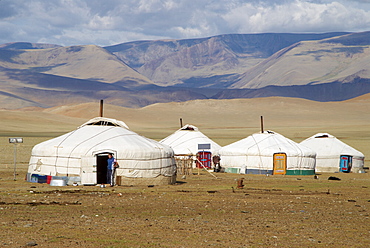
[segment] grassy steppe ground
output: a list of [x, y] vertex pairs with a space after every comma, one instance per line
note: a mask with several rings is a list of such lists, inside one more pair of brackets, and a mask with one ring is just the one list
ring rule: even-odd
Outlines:
[[[26, 172], [27, 165], [23, 164], [18, 167], [19, 178], [14, 182], [12, 168], [0, 168], [1, 177], [0, 182], [0, 246], [5, 247], [22, 247], [33, 242], [39, 247], [275, 247], [366, 247], [370, 242], [370, 178], [369, 174], [321, 174], [317, 180], [310, 176], [282, 176], [244, 175], [244, 189], [236, 189], [236, 181], [242, 175], [221, 173], [216, 174], [217, 179], [204, 171], [183, 178], [179, 177], [176, 185], [148, 187], [143, 186], [103, 188], [95, 186], [79, 186], [53, 187], [49, 185], [25, 182], [22, 177]], [[328, 180], [328, 176], [336, 176], [342, 180], [338, 181]]]

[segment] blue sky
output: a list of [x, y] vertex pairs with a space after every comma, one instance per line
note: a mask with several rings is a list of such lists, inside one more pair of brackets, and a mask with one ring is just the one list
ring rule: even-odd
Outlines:
[[57, 44], [67, 46], [92, 44], [104, 46], [139, 40], [199, 38], [222, 34], [237, 33], [263, 33], [267, 32], [302, 33], [316, 33], [340, 31], [358, 32], [363, 31], [370, 31], [370, 0], [312, 0], [306, 1], [298, 0], [156, 0], [0, 0], [0, 44], [11, 42], [32, 42]]

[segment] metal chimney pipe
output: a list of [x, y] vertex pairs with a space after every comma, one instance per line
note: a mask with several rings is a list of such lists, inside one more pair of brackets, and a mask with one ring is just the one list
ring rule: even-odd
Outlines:
[[263, 120], [263, 116], [261, 116], [261, 133], [265, 132], [264, 131], [264, 128], [263, 123], [264, 125]]
[[184, 127], [183, 126], [182, 118], [180, 118], [180, 128]]
[[100, 100], [100, 117], [103, 117], [103, 100]]

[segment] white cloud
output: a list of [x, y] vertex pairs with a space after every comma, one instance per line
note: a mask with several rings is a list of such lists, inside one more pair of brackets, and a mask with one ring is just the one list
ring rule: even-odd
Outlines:
[[117, 21], [115, 17], [109, 16], [103, 16], [95, 15], [95, 17], [94, 15], [86, 26], [86, 28], [89, 28], [93, 30], [112, 30], [116, 27], [115, 23], [118, 23], [115, 21]]
[[174, 27], [173, 30], [178, 33], [181, 34], [181, 37], [189, 38], [194, 37], [198, 37], [202, 35], [202, 31], [198, 28], [192, 28]]
[[370, 12], [361, 9], [357, 9], [350, 6], [345, 6], [341, 3], [335, 1], [327, 3], [319, 3], [297, 0], [287, 3], [270, 5], [260, 4], [245, 4], [230, 10], [229, 12], [223, 15], [224, 20], [228, 23], [229, 27], [239, 33], [274, 32], [319, 32], [342, 31], [352, 31], [361, 27], [365, 30], [370, 29]]
[[54, 43], [64, 45], [89, 44], [110, 45], [129, 41], [147, 39], [176, 38], [189, 38], [204, 37], [227, 33], [296, 32], [364, 31], [370, 30], [370, 0], [230, 0], [114, 0], [0, 0], [0, 43], [21, 41]]

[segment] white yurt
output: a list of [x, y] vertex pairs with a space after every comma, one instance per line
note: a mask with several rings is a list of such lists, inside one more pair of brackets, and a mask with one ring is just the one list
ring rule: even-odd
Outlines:
[[315, 174], [315, 161], [316, 153], [310, 149], [295, 142], [277, 133], [270, 131], [265, 131], [262, 133], [256, 133], [246, 138], [223, 147], [219, 151], [221, 158], [221, 166], [225, 168], [225, 172], [248, 174], [274, 174], [297, 175], [311, 175]]
[[316, 172], [349, 172], [364, 173], [364, 154], [341, 141], [332, 135], [325, 133], [318, 133], [310, 137], [300, 143], [301, 144], [312, 149], [317, 152], [316, 161]]
[[203, 156], [199, 160], [205, 163], [204, 165], [210, 164], [210, 160], [213, 155], [217, 155], [219, 150], [222, 147], [201, 132], [199, 130], [197, 127], [189, 124], [187, 124], [172, 134], [160, 141], [160, 143], [165, 144], [169, 146], [174, 150], [175, 156], [180, 157], [192, 157], [195, 166], [197, 158], [196, 159], [197, 154]]
[[124, 122], [109, 118], [97, 117], [86, 122], [75, 130], [63, 135], [41, 143], [33, 147], [28, 169], [27, 180], [34, 182], [50, 182], [60, 180], [65, 180], [67, 184], [74, 183], [89, 185], [102, 184], [106, 183], [107, 159], [109, 153], [113, 154], [119, 164], [119, 168], [116, 171], [116, 184], [123, 185], [145, 184], [149, 185], [162, 184], [170, 184], [176, 182], [176, 167], [173, 150], [169, 146], [141, 136], [130, 130]]

